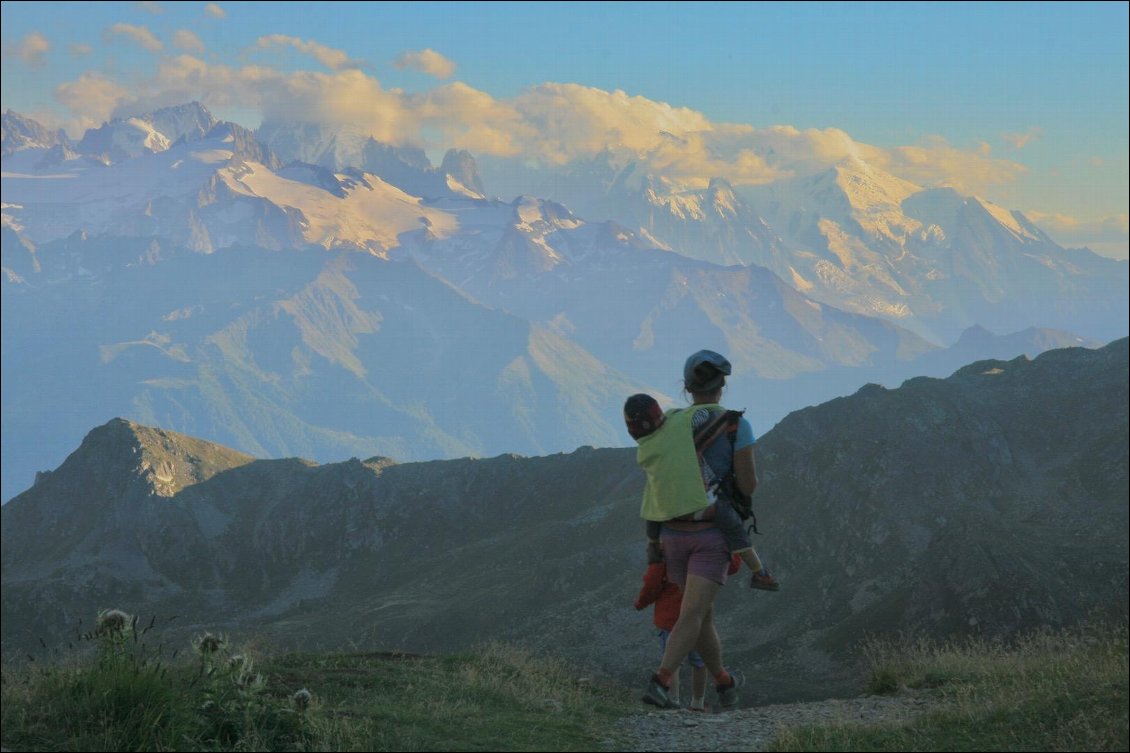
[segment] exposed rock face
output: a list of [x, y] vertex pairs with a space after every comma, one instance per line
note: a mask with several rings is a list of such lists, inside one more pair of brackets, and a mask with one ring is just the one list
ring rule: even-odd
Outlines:
[[[643, 483], [631, 450], [581, 450], [565, 455], [397, 464], [382, 457], [321, 466], [299, 460], [264, 461], [191, 438], [116, 420], [91, 432], [64, 464], [3, 508], [3, 642], [5, 654], [64, 637], [99, 608], [117, 607], [143, 615], [176, 616], [180, 631], [211, 628], [264, 637], [275, 645], [453, 651], [490, 639], [522, 641], [630, 681], [644, 677], [659, 657], [648, 614], [630, 608], [644, 568], [638, 505]], [[915, 379], [894, 390], [869, 385], [854, 395], [792, 414], [757, 442], [762, 482], [754, 501], [764, 535], [754, 543], [783, 586], [777, 595], [749, 591], [739, 577], [722, 592], [717, 609], [728, 662], [755, 676], [748, 702], [816, 697], [848, 687], [853, 646], [866, 634], [1005, 635], [1019, 629], [1076, 622], [1096, 609], [1127, 609], [1128, 345], [1124, 339], [1099, 350], [1058, 349], [1033, 360], [975, 363], [944, 380]]]
[[450, 176], [456, 180], [463, 186], [480, 195], [485, 196], [486, 190], [481, 177], [478, 171], [477, 164], [472, 154], [464, 150], [451, 150], [446, 152], [439, 168], [440, 176]]

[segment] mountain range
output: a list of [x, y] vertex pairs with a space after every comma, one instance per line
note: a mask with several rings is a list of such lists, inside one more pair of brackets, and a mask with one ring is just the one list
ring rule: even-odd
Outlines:
[[[1084, 249], [1062, 249], [1023, 214], [948, 188], [924, 188], [885, 172], [854, 155], [824, 170], [793, 175], [764, 185], [735, 187], [722, 178], [713, 178], [706, 187], [649, 169], [648, 155], [629, 157], [610, 149], [590, 160], [551, 169], [533, 170], [515, 162], [483, 163], [484, 181], [505, 191], [533, 185], [535, 194], [554, 197], [590, 220], [615, 220], [658, 247], [715, 264], [762, 265], [814, 300], [851, 312], [884, 318], [939, 343], [950, 343], [967, 327], [978, 325], [998, 333], [1034, 326], [1067, 330], [1104, 340], [1122, 336], [1128, 323], [1124, 305], [1127, 267]], [[771, 151], [761, 155], [768, 166], [784, 167]]]
[[[267, 460], [176, 433], [116, 418], [91, 431], [66, 461], [2, 508], [2, 644], [7, 657], [69, 640], [102, 608], [122, 608], [177, 635], [219, 630], [274, 648], [457, 652], [485, 640], [513, 641], [567, 657], [582, 671], [597, 670], [632, 684], [644, 680], [658, 658], [649, 614], [631, 609], [645, 567], [639, 506], [643, 482], [631, 449], [581, 449], [556, 455], [400, 463], [380, 457], [322, 465], [298, 459]], [[866, 637], [945, 638], [968, 633], [990, 638], [1107, 615], [1124, 619], [1128, 606], [1128, 340], [1097, 349], [1059, 348], [1036, 358], [974, 362], [946, 379], [915, 378], [894, 389], [869, 384], [854, 394], [791, 413], [756, 443], [761, 482], [754, 501], [763, 535], [754, 543], [782, 585], [779, 593], [753, 592], [738, 577], [722, 591], [717, 609], [728, 662], [754, 677], [747, 703], [822, 697], [852, 689], [856, 646]]]
[[435, 168], [421, 149], [381, 143], [359, 132], [309, 123], [264, 123], [255, 131], [219, 120], [198, 102], [106, 122], [75, 142], [13, 112], [3, 114], [2, 308], [3, 499], [27, 487], [36, 471], [57, 465], [86, 429], [116, 416], [216, 441], [259, 456], [302, 455], [320, 461], [379, 453], [402, 461], [506, 453], [537, 454], [629, 442], [618, 417], [624, 396], [646, 390], [672, 405], [685, 355], [706, 346], [721, 351], [735, 363], [731, 389], [762, 433], [790, 410], [848, 393], [867, 381], [893, 384], [914, 375], [944, 376], [972, 359], [1036, 354], [1056, 345], [1096, 346], [1127, 333], [1127, 264], [1057, 246], [1021, 215], [942, 189], [922, 190], [857, 161], [827, 172], [753, 190], [717, 180], [695, 189], [609, 154], [584, 166], [534, 172], [452, 150]]

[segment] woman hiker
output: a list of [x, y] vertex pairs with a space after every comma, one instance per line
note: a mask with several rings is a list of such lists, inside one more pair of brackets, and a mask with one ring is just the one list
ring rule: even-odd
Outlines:
[[[729, 708], [737, 704], [741, 675], [731, 675], [723, 665], [720, 639], [715, 628], [713, 603], [719, 590], [725, 584], [732, 555], [725, 537], [711, 520], [696, 519], [696, 514], [713, 504], [705, 491], [699, 457], [694, 446], [694, 430], [723, 409], [719, 404], [731, 366], [727, 359], [714, 351], [702, 350], [688, 357], [684, 367], [684, 388], [693, 402], [690, 407], [667, 412], [661, 429], [639, 440], [638, 460], [648, 477], [640, 513], [649, 523], [649, 534], [662, 522], [659, 542], [649, 541], [649, 547], [661, 547], [669, 579], [684, 590], [680, 615], [669, 636], [660, 666], [649, 681], [642, 700], [664, 709], [676, 705], [668, 694], [673, 674], [692, 650], [697, 650], [713, 677], [720, 707]], [[720, 478], [732, 471], [737, 491], [750, 496], [757, 486], [753, 432], [747, 420], [741, 417], [733, 443], [723, 436], [701, 451], [703, 458]]]

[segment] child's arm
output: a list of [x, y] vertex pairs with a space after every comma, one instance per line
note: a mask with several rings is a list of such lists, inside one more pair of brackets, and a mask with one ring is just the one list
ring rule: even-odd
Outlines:
[[665, 566], [663, 562], [649, 564], [644, 576], [644, 583], [634, 602], [635, 609], [641, 610], [653, 603], [657, 600], [662, 592], [666, 579]]
[[648, 563], [651, 564], [662, 560], [662, 554], [660, 546], [660, 538], [662, 522], [646, 520], [647, 552]]

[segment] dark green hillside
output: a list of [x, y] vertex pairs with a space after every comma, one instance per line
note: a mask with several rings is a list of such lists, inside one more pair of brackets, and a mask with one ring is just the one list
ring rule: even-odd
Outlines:
[[[245, 635], [273, 647], [450, 653], [490, 639], [515, 642], [632, 683], [645, 676], [658, 657], [649, 615], [631, 609], [644, 564], [637, 510], [643, 482], [631, 450], [582, 449], [569, 454], [399, 464], [376, 458], [321, 466], [298, 460], [261, 461], [173, 433], [115, 420], [95, 430], [63, 465], [3, 508], [3, 642], [6, 655], [69, 636], [81, 617], [107, 607], [176, 619], [185, 636], [204, 626]], [[745, 701], [818, 697], [857, 686], [852, 646], [868, 635], [1005, 635], [1024, 628], [1073, 624], [1094, 610], [1127, 608], [1127, 340], [1097, 350], [1061, 349], [1032, 360], [975, 363], [947, 379], [915, 379], [894, 390], [870, 385], [852, 396], [794, 413], [759, 440], [758, 549], [784, 586], [777, 595], [728, 586], [717, 607], [728, 661], [758, 678]]]

